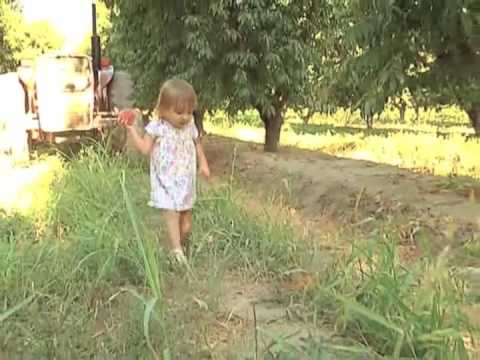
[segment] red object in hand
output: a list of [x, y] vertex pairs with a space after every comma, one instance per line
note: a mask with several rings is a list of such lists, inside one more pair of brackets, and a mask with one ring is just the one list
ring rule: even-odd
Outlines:
[[101, 63], [101, 68], [103, 69], [107, 68], [111, 66], [111, 63], [109, 59], [105, 57], [102, 57], [101, 60], [100, 65]]
[[135, 112], [132, 110], [123, 110], [119, 113], [118, 117], [118, 121], [122, 124], [126, 124], [125, 125], [131, 126], [134, 124], [135, 120]]

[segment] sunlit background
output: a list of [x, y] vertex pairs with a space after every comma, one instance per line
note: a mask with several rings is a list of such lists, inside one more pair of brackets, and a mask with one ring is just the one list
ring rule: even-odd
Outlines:
[[52, 24], [59, 33], [64, 36], [65, 40], [64, 51], [74, 51], [82, 42], [91, 30], [91, 0], [21, 0], [24, 12], [25, 19], [29, 22], [38, 21], [47, 21]]
[[[10, 167], [10, 163], [5, 159], [0, 159], [0, 181], [2, 185], [2, 191], [0, 191], [0, 210], [26, 213], [38, 210], [38, 206], [47, 206], [48, 190], [48, 186], [56, 175], [61, 167], [59, 160], [53, 157], [49, 160], [34, 164], [27, 168], [14, 169]], [[78, 52], [79, 47], [90, 34], [92, 25], [91, 12], [92, 0], [19, 0], [23, 10], [23, 16], [28, 24], [46, 21], [63, 37], [63, 48], [58, 50], [69, 52]], [[21, 99], [16, 91], [17, 87], [10, 86], [13, 82], [17, 81], [15, 77], [11, 77], [12, 81], [8, 84], [10, 91], [2, 97], [9, 104], [14, 104], [17, 99]], [[10, 134], [7, 140], [15, 141], [15, 137]], [[60, 106], [57, 99], [53, 99], [56, 107]], [[4, 144], [6, 140], [2, 138]]]

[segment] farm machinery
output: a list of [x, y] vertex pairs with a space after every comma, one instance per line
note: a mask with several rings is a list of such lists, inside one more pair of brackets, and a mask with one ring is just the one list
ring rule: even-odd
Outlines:
[[33, 145], [41, 142], [55, 143], [62, 139], [75, 141], [87, 136], [97, 138], [106, 136], [115, 126], [116, 114], [120, 109], [132, 106], [132, 83], [127, 73], [115, 70], [108, 59], [101, 56], [101, 46], [96, 27], [96, 3], [92, 2], [92, 19], [91, 56], [68, 53], [52, 53], [43, 55], [33, 61], [22, 61], [15, 74], [0, 75], [0, 94], [2, 98], [0, 109], [0, 131], [3, 123], [4, 133], [9, 153], [15, 160], [24, 160], [28, 158]]

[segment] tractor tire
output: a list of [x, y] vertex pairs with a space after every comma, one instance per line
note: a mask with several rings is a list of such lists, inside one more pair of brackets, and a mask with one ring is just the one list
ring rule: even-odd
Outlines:
[[[129, 108], [133, 108], [134, 104], [133, 93], [134, 89], [134, 85], [129, 74], [123, 71], [119, 71], [115, 73], [109, 88], [110, 107], [113, 109], [118, 111]], [[122, 152], [130, 159], [134, 161], [140, 160], [143, 158], [142, 154], [138, 151], [133, 142], [128, 135], [126, 129], [122, 126], [114, 126], [109, 132], [107, 139], [107, 148], [115, 152]], [[134, 124], [140, 134], [143, 134], [144, 130], [143, 117], [140, 111], [136, 111], [136, 116]]]
[[109, 91], [110, 105], [112, 109], [116, 109], [121, 110], [127, 108], [132, 108], [134, 104], [133, 94], [134, 90], [134, 85], [132, 80], [129, 74], [123, 71], [119, 71], [115, 73], [111, 83], [109, 87]]
[[29, 139], [28, 133], [26, 127], [25, 102], [25, 93], [16, 73], [7, 73], [0, 76], [0, 98], [4, 99], [0, 108], [0, 156], [12, 165], [20, 163], [28, 162], [30, 158]]

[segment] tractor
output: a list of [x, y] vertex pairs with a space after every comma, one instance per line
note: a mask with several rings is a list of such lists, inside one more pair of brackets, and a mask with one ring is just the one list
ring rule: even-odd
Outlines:
[[32, 61], [22, 61], [15, 74], [0, 75], [0, 95], [2, 99], [0, 110], [0, 146], [16, 160], [27, 160], [33, 145], [44, 142], [55, 143], [62, 141], [77, 141], [83, 137], [104, 138], [116, 125], [116, 113], [123, 108], [132, 106], [132, 83], [127, 73], [120, 71], [116, 73], [108, 58], [102, 58], [100, 40], [96, 28], [96, 3], [92, 2], [92, 22], [93, 26], [91, 40], [92, 56], [68, 53], [52, 53], [43, 55]]

